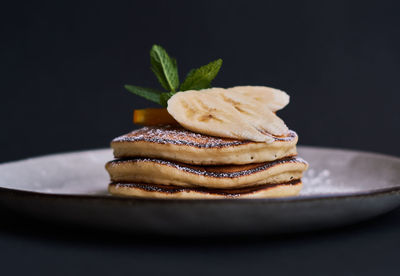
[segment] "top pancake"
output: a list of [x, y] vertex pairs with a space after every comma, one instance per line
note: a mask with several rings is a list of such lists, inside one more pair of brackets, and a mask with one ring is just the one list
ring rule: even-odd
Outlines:
[[230, 164], [245, 164], [266, 162], [297, 155], [296, 144], [298, 140], [297, 134], [292, 130], [287, 137], [274, 137], [274, 142], [270, 143], [255, 142], [209, 136], [192, 132], [179, 127], [171, 126], [158, 126], [156, 127], [144, 127], [114, 139], [111, 143], [116, 158], [146, 157], [151, 158], [158, 158], [176, 161], [188, 164], [207, 165]]

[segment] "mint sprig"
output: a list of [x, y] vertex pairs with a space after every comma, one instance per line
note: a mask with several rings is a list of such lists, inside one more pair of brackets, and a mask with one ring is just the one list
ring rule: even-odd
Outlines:
[[174, 92], [178, 90], [179, 86], [179, 79], [176, 59], [170, 57], [166, 51], [162, 47], [154, 44], [150, 52], [151, 69], [156, 76], [161, 85], [168, 91]]
[[213, 61], [208, 64], [201, 67], [197, 69], [192, 69], [188, 74], [186, 78], [180, 87], [180, 91], [194, 90], [198, 90], [212, 87], [211, 86], [211, 82], [217, 75], [222, 65], [222, 58], [217, 60]]
[[125, 85], [124, 87], [130, 92], [137, 95], [142, 97], [148, 100], [152, 101], [156, 103], [160, 103], [160, 96], [162, 92], [154, 89], [141, 87], [132, 85]]
[[161, 106], [167, 107], [167, 103], [170, 97], [171, 98], [175, 93], [173, 92], [164, 92], [166, 93], [161, 93], [160, 98], [160, 102], [159, 102]]
[[176, 59], [169, 56], [165, 49], [158, 45], [153, 45], [150, 52], [151, 69], [156, 76], [161, 86], [168, 92], [163, 92], [155, 89], [147, 88], [131, 85], [125, 85], [124, 87], [129, 91], [134, 94], [142, 97], [166, 107], [169, 99], [171, 97], [176, 93], [180, 91], [195, 90], [210, 88], [212, 80], [216, 77], [222, 65], [222, 59], [220, 59], [213, 61], [208, 64], [196, 69], [192, 69], [187, 75], [182, 84], [179, 83], [179, 77]]

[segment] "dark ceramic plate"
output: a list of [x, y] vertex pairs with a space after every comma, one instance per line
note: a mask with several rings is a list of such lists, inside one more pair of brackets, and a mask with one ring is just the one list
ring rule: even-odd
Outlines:
[[136, 233], [155, 233], [181, 235], [234, 234], [263, 234], [295, 232], [313, 230], [344, 225], [361, 221], [387, 212], [400, 205], [400, 159], [384, 155], [354, 151], [307, 147], [299, 147], [299, 154], [311, 164], [304, 178], [304, 188], [299, 196], [280, 199], [236, 200], [154, 200], [112, 197], [107, 194], [108, 176], [104, 169], [104, 164], [113, 157], [110, 150], [96, 150], [53, 155], [0, 164], [0, 203], [2, 207], [37, 218], [71, 224], [117, 230], [124, 230]]

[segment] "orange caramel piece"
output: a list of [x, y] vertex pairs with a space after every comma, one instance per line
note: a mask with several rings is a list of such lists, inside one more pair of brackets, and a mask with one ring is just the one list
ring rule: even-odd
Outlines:
[[166, 108], [148, 108], [144, 109], [134, 110], [133, 117], [133, 123], [140, 125], [150, 126], [159, 125], [178, 125], [177, 121], [169, 114]]

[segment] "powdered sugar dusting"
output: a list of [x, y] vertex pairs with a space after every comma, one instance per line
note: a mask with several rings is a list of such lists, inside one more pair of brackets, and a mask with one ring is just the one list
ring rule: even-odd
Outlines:
[[[241, 145], [250, 143], [254, 143], [250, 141], [239, 140], [209, 136], [189, 131], [179, 127], [167, 126], [160, 126], [158, 127], [144, 127], [122, 136], [116, 138], [112, 141], [113, 143], [122, 142], [134, 142], [143, 141], [162, 144], [187, 145], [202, 148], [208, 148], [225, 147]], [[294, 139], [298, 136], [295, 132], [291, 131], [287, 137], [274, 137], [276, 141], [289, 141]]]
[[307, 170], [302, 178], [303, 182], [303, 188], [301, 191], [301, 195], [316, 194], [336, 194], [346, 192], [353, 192], [353, 188], [346, 185], [342, 182], [334, 181], [332, 179], [332, 174], [330, 170], [326, 169], [319, 170], [311, 168]]
[[330, 185], [332, 181], [330, 178], [331, 173], [329, 170], [325, 169], [321, 171], [317, 171], [311, 168], [304, 175], [302, 179], [304, 184], [305, 188], [314, 190], [315, 191], [320, 188], [324, 189], [325, 192], [326, 190], [326, 185]]

